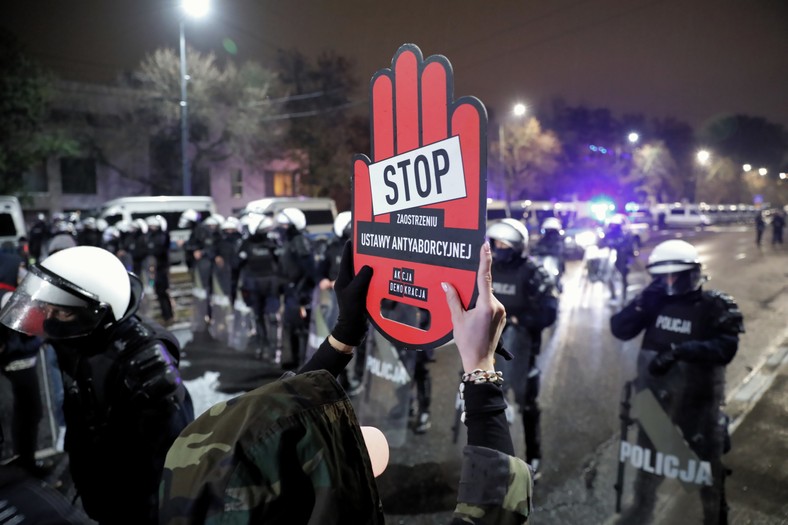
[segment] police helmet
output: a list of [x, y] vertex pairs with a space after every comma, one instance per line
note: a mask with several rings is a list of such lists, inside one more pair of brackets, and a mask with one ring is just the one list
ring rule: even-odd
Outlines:
[[488, 227], [486, 235], [489, 239], [502, 242], [519, 254], [523, 255], [527, 252], [529, 235], [527, 229], [523, 223], [515, 219], [510, 218], [506, 218], [495, 223]]
[[226, 218], [222, 223], [221, 228], [224, 232], [225, 231], [239, 232], [241, 225], [239, 219], [235, 217], [231, 216]]
[[349, 211], [343, 211], [337, 215], [334, 221], [333, 228], [334, 234], [339, 238], [350, 238], [352, 227], [352, 213]]
[[686, 241], [675, 239], [662, 242], [657, 245], [649, 256], [646, 268], [653, 279], [661, 283], [666, 294], [672, 296], [685, 294], [699, 289], [703, 281], [703, 277], [701, 273], [701, 265], [696, 248]]
[[560, 232], [562, 229], [562, 223], [558, 218], [554, 217], [548, 217], [543, 221], [541, 229], [543, 235], [548, 231], [555, 231]]
[[178, 229], [185, 229], [196, 223], [200, 221], [200, 213], [193, 209], [187, 209], [181, 213], [178, 222]]
[[262, 215], [257, 222], [256, 227], [253, 233], [260, 235], [264, 235], [270, 232], [274, 229], [275, 225], [273, 218], [267, 215]]
[[92, 217], [86, 217], [81, 223], [83, 229], [93, 231], [93, 230], [97, 230], [97, 223], [96, 218]]
[[208, 227], [213, 230], [217, 229], [221, 223], [221, 222], [216, 216], [212, 215], [208, 217], [201, 223], [204, 225]]
[[0, 322], [13, 330], [40, 337], [55, 339], [64, 339], [83, 336], [120, 320], [126, 312], [131, 301], [131, 283], [129, 275], [122, 263], [116, 256], [101, 248], [90, 246], [79, 246], [62, 250], [49, 256], [39, 265], [32, 265], [6, 306], [0, 312]]
[[136, 232], [140, 232], [144, 234], [148, 232], [148, 223], [143, 219], [139, 218], [132, 221], [131, 231]]
[[293, 225], [299, 232], [305, 229], [307, 224], [305, 214], [298, 208], [289, 207], [282, 210], [277, 214], [276, 219], [277, 224], [284, 226]]
[[157, 229], [166, 230], [166, 222], [161, 215], [153, 215], [145, 218], [145, 221], [147, 225], [149, 230], [152, 229]]

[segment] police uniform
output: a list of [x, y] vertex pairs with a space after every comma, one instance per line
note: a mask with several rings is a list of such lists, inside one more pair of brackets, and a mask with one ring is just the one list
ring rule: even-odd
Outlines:
[[[292, 225], [288, 225], [285, 230], [280, 260], [280, 274], [284, 283], [284, 337], [290, 348], [292, 363], [297, 367], [304, 361], [308, 332], [312, 290], [315, 285], [315, 276], [314, 259], [309, 241], [305, 236]], [[307, 311], [305, 317], [302, 313], [302, 309]]]
[[260, 232], [252, 235], [243, 241], [238, 251], [242, 295], [245, 302], [254, 312], [257, 334], [260, 346], [258, 352], [262, 358], [271, 359], [277, 346], [277, 315], [280, 305], [280, 297], [281, 281], [279, 275], [279, 262], [276, 254], [277, 244], [266, 232]]
[[502, 337], [503, 344], [514, 356], [514, 360], [497, 363], [505, 378], [504, 388], [513, 388], [516, 401], [522, 413], [526, 445], [526, 460], [530, 462], [541, 457], [540, 433], [540, 411], [537, 401], [539, 390], [539, 371], [535, 365], [541, 342], [541, 331], [555, 322], [558, 304], [553, 285], [547, 272], [528, 258], [516, 256], [510, 261], [493, 261], [492, 269], [493, 293], [506, 309], [507, 321]]
[[83, 337], [51, 341], [57, 354], [65, 386], [64, 410], [66, 421], [65, 449], [69, 456], [70, 471], [84, 508], [92, 519], [109, 524], [157, 524], [158, 495], [157, 488], [167, 451], [179, 433], [193, 418], [192, 402], [178, 372], [179, 342], [161, 327], [134, 315], [139, 303], [139, 290], [132, 300], [136, 303], [120, 321], [109, 328]]
[[150, 229], [146, 235], [147, 245], [147, 254], [155, 259], [154, 289], [161, 311], [162, 318], [166, 323], [173, 319], [173, 312], [172, 301], [168, 291], [169, 289], [169, 277], [170, 265], [169, 260], [170, 236], [167, 231], [160, 229]]
[[[744, 331], [741, 312], [731, 297], [719, 292], [699, 289], [679, 296], [653, 295], [650, 299], [643, 293], [611, 318], [611, 330], [616, 338], [628, 340], [644, 331], [641, 350], [638, 356], [638, 376], [635, 383], [637, 390], [650, 389], [666, 414], [680, 430], [689, 447], [696, 453], [699, 459], [711, 463], [712, 486], [704, 485], [700, 490], [705, 523], [727, 523], [727, 512], [723, 484], [725, 471], [720, 458], [729, 446], [727, 436], [727, 419], [721, 411], [724, 395], [725, 367], [734, 357], [738, 348], [738, 334]], [[635, 503], [631, 511], [639, 519], [646, 519], [654, 510], [656, 489], [664, 478], [638, 470], [635, 488]], [[676, 361], [661, 375], [654, 371], [654, 359], [661, 354], [663, 358], [675, 355]], [[641, 427], [638, 436], [638, 445], [653, 449], [653, 445]]]

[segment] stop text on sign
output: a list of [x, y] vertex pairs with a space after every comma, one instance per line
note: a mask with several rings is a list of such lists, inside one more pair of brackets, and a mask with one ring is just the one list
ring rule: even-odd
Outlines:
[[466, 197], [466, 189], [459, 138], [455, 136], [384, 160], [370, 165], [369, 168], [373, 215], [379, 215], [406, 209], [439, 203]]

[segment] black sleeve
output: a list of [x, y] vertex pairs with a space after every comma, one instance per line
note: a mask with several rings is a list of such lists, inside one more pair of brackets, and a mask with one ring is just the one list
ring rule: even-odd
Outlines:
[[474, 384], [465, 382], [463, 394], [466, 408], [465, 423], [468, 430], [468, 445], [490, 448], [512, 456], [514, 455], [514, 449], [508, 423], [505, 414], [505, 403], [502, 388], [498, 385], [491, 383]]
[[318, 370], [325, 370], [336, 377], [343, 371], [354, 355], [342, 353], [336, 350], [331, 346], [326, 338], [312, 357], [299, 369], [298, 374]]
[[643, 311], [639, 304], [639, 302], [636, 298], [620, 311], [611, 317], [610, 322], [611, 333], [617, 338], [623, 340], [628, 340], [634, 338], [645, 328], [650, 318], [647, 313]]

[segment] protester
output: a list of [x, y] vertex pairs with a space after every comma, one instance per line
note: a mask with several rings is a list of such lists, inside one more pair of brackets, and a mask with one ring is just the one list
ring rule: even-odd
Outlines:
[[[653, 280], [637, 297], [611, 319], [610, 324], [613, 335], [621, 340], [629, 340], [644, 332], [638, 359], [638, 374], [635, 384], [635, 391], [649, 390], [673, 425], [656, 433], [648, 434], [643, 423], [639, 423], [638, 446], [652, 451], [652, 458], [664, 447], [666, 437], [674, 427], [680, 431], [683, 440], [697, 457], [710, 465], [710, 472], [699, 488], [705, 525], [726, 524], [728, 511], [724, 489], [726, 470], [720, 459], [727, 449], [727, 419], [720, 409], [724, 401], [725, 369], [737, 353], [739, 334], [744, 332], [742, 315], [733, 299], [724, 293], [702, 289], [703, 277], [697, 251], [692, 245], [682, 240], [667, 240], [656, 246], [649, 257], [647, 268]], [[665, 477], [638, 469], [635, 484], [634, 502], [622, 517], [622, 523], [647, 523], [656, 505], [656, 491]]]
[[[295, 524], [384, 523], [375, 477], [386, 463], [374, 431], [360, 428], [349, 399], [334, 378], [349, 361], [367, 332], [365, 298], [373, 270], [365, 266], [353, 278], [352, 249], [347, 243], [339, 275], [334, 286], [340, 310], [337, 324], [309, 362], [296, 374], [215, 406], [185, 429], [169, 451], [161, 485], [161, 524], [228, 522], [238, 523]], [[461, 387], [465, 401], [468, 438], [453, 523], [490, 524], [525, 523], [531, 509], [531, 483], [529, 467], [515, 456], [505, 416], [501, 375], [494, 371], [494, 352], [505, 321], [505, 309], [492, 295], [490, 270], [491, 256], [488, 244], [482, 248], [477, 282], [479, 293], [475, 308], [464, 311], [456, 289], [449, 283], [443, 283], [453, 323], [455, 339], [465, 373]]]
[[39, 265], [32, 266], [0, 313], [0, 323], [13, 330], [49, 339], [55, 350], [66, 387], [64, 409], [66, 424], [65, 449], [68, 455], [70, 472], [86, 513], [101, 524], [155, 524], [158, 504], [157, 487], [167, 450], [178, 434], [193, 417], [191, 400], [178, 372], [179, 342], [161, 327], [136, 315], [141, 299], [142, 285], [137, 277], [128, 273], [118, 258], [101, 248], [82, 246], [63, 250], [50, 256]]

